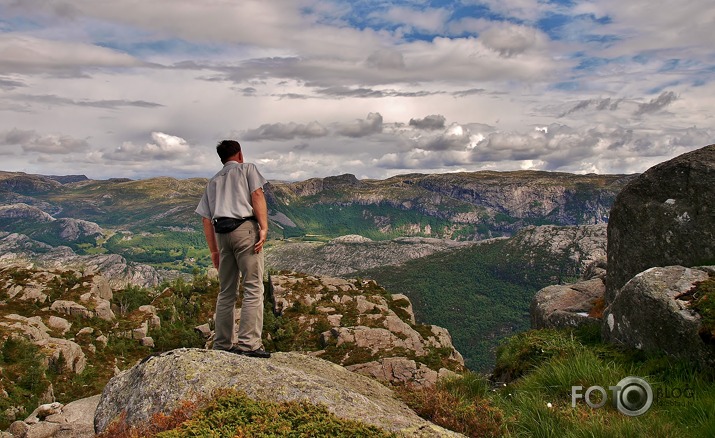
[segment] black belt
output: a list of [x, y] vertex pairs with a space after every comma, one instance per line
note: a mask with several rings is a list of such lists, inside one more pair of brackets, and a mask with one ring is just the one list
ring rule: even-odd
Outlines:
[[215, 232], [222, 234], [229, 233], [237, 228], [246, 221], [251, 220], [256, 220], [255, 216], [250, 216], [243, 218], [232, 218], [226, 217], [214, 218], [212, 221]]

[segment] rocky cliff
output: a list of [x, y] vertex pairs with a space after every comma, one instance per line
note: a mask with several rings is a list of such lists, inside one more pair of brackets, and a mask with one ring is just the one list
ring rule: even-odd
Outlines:
[[609, 209], [617, 193], [632, 176], [573, 175], [549, 172], [481, 172], [427, 175], [415, 174], [397, 176], [383, 180], [357, 180], [353, 175], [346, 175], [297, 183], [276, 183], [271, 186], [270, 203], [272, 210], [283, 213], [292, 220], [296, 227], [284, 226], [284, 233], [315, 232], [315, 219], [331, 215], [321, 225], [323, 229], [344, 226], [355, 229], [366, 228], [388, 236], [395, 234], [460, 239], [478, 239], [510, 234], [526, 225], [548, 223], [558, 225], [601, 224], [607, 222]]

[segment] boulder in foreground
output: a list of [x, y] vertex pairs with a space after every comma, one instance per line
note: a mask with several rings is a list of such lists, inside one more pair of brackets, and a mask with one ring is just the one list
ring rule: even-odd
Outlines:
[[715, 264], [715, 197], [712, 192], [715, 185], [715, 143], [652, 167], [632, 181], [619, 193], [611, 210], [608, 226], [608, 263], [605, 300], [607, 305], [611, 303], [620, 288], [636, 275], [650, 268], [676, 265], [689, 267]]
[[461, 436], [431, 423], [419, 417], [403, 403], [395, 398], [390, 389], [367, 377], [355, 374], [336, 364], [299, 353], [274, 353], [270, 359], [257, 359], [219, 351], [196, 349], [177, 349], [148, 359], [111, 379], [104, 390], [95, 414], [95, 432], [100, 433], [123, 414], [128, 425], [138, 425], [147, 421], [156, 413], [168, 414], [180, 406], [181, 402], [210, 396], [215, 389], [230, 388], [245, 392], [252, 399], [277, 402], [288, 401], [304, 401], [325, 405], [330, 412], [341, 418], [359, 421], [406, 436], [428, 437]]

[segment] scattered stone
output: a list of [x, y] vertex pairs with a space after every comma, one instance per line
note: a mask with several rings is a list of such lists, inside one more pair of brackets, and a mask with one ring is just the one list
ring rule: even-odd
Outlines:
[[90, 335], [94, 333], [94, 329], [91, 327], [85, 327], [83, 328], [77, 332], [76, 336], [79, 337], [85, 335]]
[[48, 320], [48, 326], [52, 329], [56, 330], [63, 335], [70, 329], [72, 324], [65, 319], [60, 317], [54, 316], [50, 316]]
[[195, 329], [204, 339], [208, 339], [211, 336], [212, 332], [208, 323], [194, 327], [194, 331]]
[[108, 338], [104, 335], [99, 335], [95, 340], [96, 343], [99, 344], [102, 348], [106, 347], [108, 342]]

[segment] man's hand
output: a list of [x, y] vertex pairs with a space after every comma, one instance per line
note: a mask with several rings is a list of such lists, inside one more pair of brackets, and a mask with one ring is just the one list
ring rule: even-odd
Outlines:
[[206, 217], [202, 218], [202, 223], [205, 237], [209, 250], [211, 254], [211, 258], [213, 265], [217, 270], [219, 266], [219, 253], [216, 238], [211, 220]]
[[268, 221], [267, 206], [263, 189], [259, 188], [251, 193], [251, 202], [254, 214], [259, 225], [259, 239], [254, 246], [255, 253], [260, 253], [267, 238], [268, 230]]
[[261, 229], [259, 231], [259, 238], [258, 242], [254, 245], [254, 249], [255, 253], [260, 253], [267, 238], [267, 230]]

